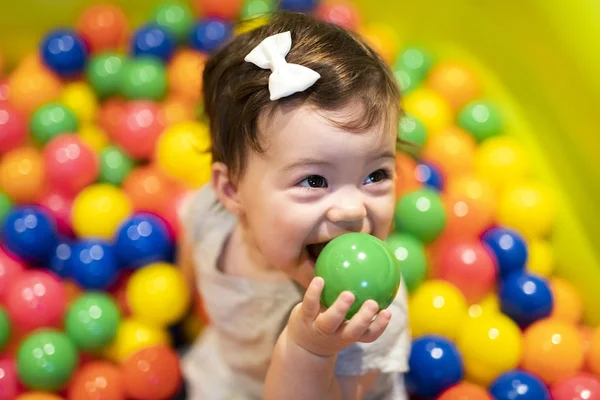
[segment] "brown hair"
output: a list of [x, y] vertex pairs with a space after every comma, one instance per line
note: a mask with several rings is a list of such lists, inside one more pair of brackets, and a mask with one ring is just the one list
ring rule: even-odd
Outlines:
[[[397, 123], [399, 116], [400, 92], [393, 74], [380, 56], [357, 35], [335, 25], [316, 20], [306, 14], [282, 12], [273, 15], [267, 24], [236, 37], [207, 60], [203, 75], [204, 109], [210, 123], [213, 162], [223, 162], [228, 168], [232, 177], [242, 177], [249, 149], [262, 152], [258, 126], [259, 117], [274, 111], [276, 105], [291, 102], [298, 102], [328, 111], [337, 111], [352, 103], [357, 103], [357, 112], [348, 118], [332, 122], [346, 130], [360, 132], [382, 123]], [[292, 47], [286, 58], [288, 62], [302, 65], [317, 71], [322, 77], [306, 91], [275, 101], [271, 101], [268, 88], [268, 80], [271, 72], [244, 61], [244, 57], [266, 37], [290, 30], [292, 37]]]

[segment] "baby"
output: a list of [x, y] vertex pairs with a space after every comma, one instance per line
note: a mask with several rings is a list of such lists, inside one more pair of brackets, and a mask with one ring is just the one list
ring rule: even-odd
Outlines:
[[190, 399], [223, 400], [254, 399], [292, 400], [343, 399], [405, 399], [402, 373], [406, 371], [410, 347], [405, 290], [403, 285], [391, 306], [381, 311], [374, 300], [366, 301], [356, 315], [346, 322], [345, 315], [354, 300], [352, 292], [344, 292], [328, 310], [319, 304], [324, 280], [314, 276], [315, 260], [326, 243], [345, 232], [364, 232], [384, 240], [389, 233], [394, 210], [395, 158], [400, 95], [395, 79], [383, 60], [357, 35], [302, 14], [278, 13], [266, 25], [236, 37], [207, 61], [204, 73], [204, 107], [210, 121], [213, 159], [211, 181], [192, 198], [182, 217], [186, 233], [179, 256], [181, 267], [200, 291], [211, 323], [182, 360]]

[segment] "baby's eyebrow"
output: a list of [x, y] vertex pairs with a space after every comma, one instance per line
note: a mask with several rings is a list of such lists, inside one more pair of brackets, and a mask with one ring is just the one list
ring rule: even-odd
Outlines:
[[288, 164], [281, 168], [281, 172], [288, 172], [296, 168], [309, 165], [318, 166], [326, 166], [331, 167], [332, 165], [330, 162], [320, 159], [309, 157], [303, 157], [293, 162]]

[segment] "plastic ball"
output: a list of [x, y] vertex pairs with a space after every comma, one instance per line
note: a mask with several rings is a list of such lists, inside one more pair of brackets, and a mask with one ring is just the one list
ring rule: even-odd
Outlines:
[[100, 108], [97, 119], [99, 127], [103, 129], [107, 134], [109, 138], [114, 137], [117, 129], [125, 115], [124, 111], [127, 101], [120, 97], [111, 97], [103, 102]]
[[239, 18], [243, 21], [259, 18], [265, 14], [273, 13], [275, 6], [274, 0], [245, 0], [243, 3], [243, 7]]
[[138, 270], [134, 273], [128, 283], [127, 290], [127, 299], [133, 316], [139, 320], [153, 326], [164, 327], [182, 319], [190, 303], [190, 295], [188, 286], [180, 270], [168, 263], [155, 263]]
[[435, 163], [448, 177], [459, 176], [471, 172], [473, 168], [476, 143], [470, 135], [460, 128], [453, 126], [449, 126], [430, 135], [428, 140], [421, 154], [423, 160]]
[[71, 260], [73, 255], [72, 248], [73, 243], [69, 240], [61, 240], [54, 250], [54, 253], [47, 267], [56, 275], [62, 278], [71, 278], [73, 273], [72, 268]]
[[15, 400], [65, 400], [63, 397], [49, 393], [45, 392], [28, 392], [18, 396]]
[[88, 289], [106, 289], [116, 281], [119, 272], [116, 258], [113, 247], [108, 243], [100, 240], [90, 239], [77, 241], [72, 247], [71, 269], [74, 280], [82, 287]]
[[113, 137], [114, 141], [134, 159], [145, 160], [151, 158], [158, 138], [162, 133], [165, 127], [165, 121], [158, 104], [154, 102], [145, 100], [136, 100], [128, 103], [123, 110], [124, 115], [116, 127]]
[[582, 366], [584, 361], [583, 346], [581, 336], [576, 327], [568, 323], [554, 319], [545, 319], [532, 324], [524, 333], [523, 357], [521, 362], [522, 368], [538, 376], [548, 385], [566, 378], [576, 373]]
[[189, 49], [182, 49], [177, 52], [171, 60], [167, 68], [167, 76], [169, 89], [172, 93], [192, 101], [199, 101], [202, 94], [203, 83], [202, 78], [206, 56], [197, 51]]
[[184, 42], [187, 38], [190, 31], [193, 25], [194, 17], [191, 9], [186, 3], [178, 1], [170, 1], [158, 5], [153, 11], [151, 19], [153, 22], [167, 31], [179, 42]]
[[21, 113], [8, 103], [0, 103], [0, 154], [8, 152], [25, 144], [27, 137], [27, 125], [24, 117]]
[[322, 304], [328, 307], [333, 305], [342, 292], [351, 291], [356, 299], [346, 314], [348, 320], [357, 313], [365, 301], [371, 299], [376, 301], [380, 310], [387, 308], [395, 298], [399, 288], [401, 277], [399, 262], [386, 244], [374, 236], [356, 232], [352, 232], [337, 237], [328, 243], [322, 250], [318, 256], [315, 265], [315, 276], [323, 277], [325, 284], [321, 297]]
[[62, 388], [68, 382], [78, 363], [78, 356], [75, 346], [65, 334], [52, 330], [42, 330], [34, 333], [27, 337], [23, 342], [18, 352], [17, 363], [17, 368], [19, 377], [26, 386], [33, 389], [54, 391]]
[[2, 230], [2, 240], [5, 248], [17, 256], [24, 261], [36, 265], [40, 265], [46, 263], [50, 258], [58, 240], [57, 237], [56, 227], [48, 212], [41, 207], [33, 206], [22, 206], [15, 208], [6, 216]]
[[154, 165], [147, 165], [137, 167], [129, 173], [123, 183], [123, 189], [131, 200], [135, 211], [147, 211], [159, 213], [166, 207], [174, 188], [174, 182], [163, 172]]
[[499, 295], [502, 312], [514, 320], [520, 327], [525, 328], [534, 322], [550, 315], [552, 311], [554, 302], [551, 290], [546, 280], [527, 273], [519, 273], [518, 272], [510, 275], [501, 282], [499, 289]]
[[478, 303], [470, 305], [468, 311], [469, 317], [474, 318], [478, 318], [482, 316], [487, 316], [491, 314], [496, 314], [500, 312], [499, 302], [496, 295], [492, 293], [488, 295]]
[[545, 384], [534, 375], [525, 371], [519, 370], [514, 370], [502, 374], [492, 383], [489, 389], [495, 400], [551, 400], [550, 394]]
[[78, 127], [78, 123], [76, 115], [68, 108], [64, 105], [59, 103], [49, 103], [37, 109], [31, 118], [30, 127], [33, 139], [39, 144], [43, 145], [47, 143], [56, 136], [66, 133], [72, 133], [77, 131]]
[[463, 294], [454, 286], [447, 282], [439, 280], [429, 280], [422, 283], [411, 296], [409, 303], [409, 316], [412, 335], [415, 337], [426, 334], [436, 334], [444, 336], [452, 340], [456, 338], [461, 321], [467, 316], [467, 304]]
[[[267, 15], [263, 15], [259, 16], [255, 16], [250, 19], [243, 20], [238, 23], [234, 25], [234, 29], [233, 33], [237, 36], [251, 31], [256, 29], [269, 23], [269, 19]], [[262, 0], [254, 0], [258, 2]]]
[[223, 18], [233, 20], [239, 15], [242, 8], [243, 0], [193, 0], [193, 5], [198, 15], [209, 16], [214, 16]]
[[126, 60], [123, 56], [117, 53], [108, 52], [96, 55], [91, 58], [86, 68], [86, 76], [90, 85], [101, 99], [117, 93], [120, 86], [121, 76]]
[[116, 365], [105, 361], [92, 361], [79, 369], [74, 375], [68, 389], [68, 399], [87, 400], [125, 400], [124, 378], [120, 368]]
[[592, 332], [589, 338], [589, 342], [588, 359], [587, 361], [590, 371], [600, 376], [600, 328], [595, 328]]
[[87, 83], [81, 82], [73, 82], [65, 86], [59, 100], [61, 103], [74, 112], [78, 121], [82, 123], [89, 123], [95, 120], [98, 107], [96, 96], [92, 88]]
[[550, 317], [574, 324], [578, 324], [581, 319], [583, 311], [583, 306], [581, 296], [574, 285], [565, 279], [557, 277], [552, 277], [550, 280], [550, 287], [553, 299], [553, 307]]
[[422, 148], [425, 144], [427, 139], [427, 132], [423, 123], [418, 119], [410, 115], [406, 115], [399, 121], [398, 139], [409, 144], [406, 150], [411, 153], [416, 154], [420, 154]]
[[409, 293], [414, 291], [425, 279], [427, 272], [427, 261], [423, 244], [418, 240], [410, 235], [401, 233], [393, 233], [387, 237], [386, 242], [390, 249], [394, 254], [400, 265], [401, 275]]
[[504, 128], [504, 123], [503, 118], [499, 110], [492, 102], [486, 101], [481, 101], [477, 100], [468, 104], [460, 110], [458, 117], [458, 125], [472, 135], [477, 142], [482, 142], [487, 139], [501, 134]]
[[63, 29], [59, 29], [50, 32], [44, 39], [41, 45], [41, 53], [45, 64], [56, 73], [63, 77], [72, 77], [81, 73], [84, 69], [87, 58], [87, 47], [81, 36], [75, 31]]
[[11, 322], [8, 315], [2, 306], [0, 306], [0, 352], [4, 347], [6, 345], [11, 334]]
[[224, 19], [216, 17], [206, 17], [193, 26], [189, 40], [192, 48], [205, 53], [210, 53], [218, 49], [232, 34], [232, 26], [230, 22]]
[[510, 184], [526, 178], [530, 173], [530, 167], [529, 156], [521, 144], [514, 138], [507, 136], [498, 136], [487, 139], [475, 152], [475, 172], [480, 176], [487, 180], [494, 185], [496, 189], [500, 190]]
[[435, 65], [430, 71], [426, 81], [426, 86], [436, 91], [448, 101], [454, 111], [460, 110], [463, 106], [479, 97], [482, 91], [478, 76], [468, 66], [463, 63], [454, 61], [444, 61]]
[[118, 6], [110, 4], [99, 4], [88, 7], [81, 15], [77, 21], [77, 29], [88, 46], [91, 53], [95, 53], [103, 51], [119, 49], [124, 43], [128, 33], [128, 26], [127, 17]]
[[405, 376], [407, 390], [412, 394], [429, 398], [437, 396], [450, 387], [458, 383], [462, 380], [464, 372], [464, 368], [461, 356], [454, 343], [445, 338], [433, 335], [428, 335], [416, 339], [413, 343], [409, 358], [409, 370]]
[[79, 137], [75, 134], [63, 134], [49, 141], [44, 150], [44, 161], [47, 179], [51, 186], [68, 195], [74, 195], [95, 181], [99, 172], [99, 162], [96, 153], [81, 141]]
[[496, 201], [496, 195], [490, 183], [472, 174], [465, 174], [457, 177], [451, 177], [447, 180], [446, 191], [447, 194], [453, 196], [464, 196], [481, 204], [482, 208], [496, 212], [497, 208]]
[[9, 99], [9, 94], [10, 90], [7, 79], [0, 78], [0, 104], [3, 104], [8, 103]]
[[132, 206], [130, 201], [123, 191], [109, 184], [100, 183], [89, 186], [80, 192], [74, 200], [72, 211], [72, 222], [75, 233], [80, 237], [112, 238], [120, 223], [132, 213]]
[[554, 268], [554, 251], [550, 243], [546, 240], [538, 238], [530, 240], [528, 247], [528, 256], [526, 266], [527, 270], [531, 273], [546, 277], [551, 276]]
[[128, 99], [132, 100], [139, 99], [159, 100], [163, 98], [167, 90], [167, 86], [166, 69], [163, 63], [154, 57], [140, 56], [129, 61], [123, 66], [120, 75], [120, 93]]
[[430, 70], [434, 62], [433, 56], [427, 49], [416, 46], [408, 46], [402, 50], [395, 61], [394, 70], [399, 70], [397, 69], [413, 72], [419, 81], [423, 80]]
[[312, 12], [318, 4], [318, 0], [282, 0], [280, 6], [282, 10], [297, 12], [306, 13]]
[[5, 297], [10, 287], [19, 275], [25, 271], [25, 267], [23, 263], [7, 253], [1, 246], [0, 249], [0, 304], [5, 304]]
[[34, 202], [39, 195], [44, 185], [44, 177], [43, 158], [40, 152], [36, 149], [32, 147], [21, 147], [10, 151], [3, 156], [0, 160], [0, 186], [5, 194], [15, 203], [27, 203]]
[[433, 190], [429, 189], [422, 189], [404, 195], [396, 204], [394, 219], [397, 231], [409, 233], [425, 243], [429, 243], [435, 240], [444, 229], [446, 222], [446, 213], [439, 194]]
[[109, 344], [115, 338], [120, 319], [120, 311], [112, 298], [108, 295], [104, 293], [99, 293], [89, 292], [82, 295], [72, 303], [65, 317], [65, 329], [67, 334], [78, 348], [83, 351], [98, 350]]
[[4, 193], [0, 192], [0, 226], [2, 225], [4, 220], [6, 216], [10, 211], [13, 207], [13, 203], [9, 197]]
[[96, 125], [89, 123], [80, 127], [79, 131], [77, 133], [82, 143], [83, 143], [93, 150], [98, 153], [109, 145], [110, 141], [106, 133], [103, 129]]
[[326, 22], [333, 23], [346, 29], [354, 31], [357, 30], [360, 25], [361, 18], [360, 13], [354, 4], [350, 3], [351, 2], [337, 0], [319, 4], [315, 10], [316, 17]]
[[480, 386], [464, 381], [456, 385], [443, 392], [436, 400], [493, 400], [491, 396], [485, 389]]
[[40, 196], [36, 204], [43, 207], [48, 211], [55, 222], [59, 233], [68, 236], [73, 236], [73, 232], [71, 224], [71, 212], [73, 199], [61, 192], [53, 189], [51, 189], [43, 192]]
[[161, 104], [161, 113], [163, 114], [166, 127], [183, 122], [190, 121], [196, 119], [196, 104], [188, 99], [181, 95], [174, 94], [167, 97]]
[[523, 271], [528, 257], [528, 252], [526, 244], [524, 240], [519, 233], [511, 229], [497, 227], [487, 230], [482, 237], [482, 241], [492, 250], [498, 263], [498, 272], [501, 278], [505, 278], [513, 273]]
[[413, 115], [421, 120], [429, 132], [438, 131], [450, 126], [452, 121], [452, 112], [449, 105], [442, 97], [432, 90], [424, 88], [418, 88], [406, 95], [404, 99], [404, 107], [407, 112]]
[[485, 203], [475, 201], [463, 195], [447, 195], [444, 199], [445, 208], [447, 211], [447, 224], [442, 236], [446, 238], [456, 239], [467, 238], [479, 238], [482, 233], [492, 225], [494, 216], [492, 209], [487, 209]]
[[425, 186], [440, 192], [444, 189], [444, 178], [439, 168], [432, 164], [425, 163], [421, 163], [416, 166], [415, 174], [417, 181], [421, 183]]
[[210, 145], [210, 140], [208, 128], [199, 122], [191, 121], [174, 125], [167, 128], [160, 137], [157, 143], [155, 154], [155, 159], [158, 166], [170, 176], [194, 187], [199, 187], [208, 182], [210, 178], [211, 154], [207, 151]]
[[182, 382], [182, 374], [178, 357], [176, 353], [170, 348], [163, 345], [159, 345], [140, 350], [125, 360], [122, 367], [123, 379], [125, 386], [125, 392], [129, 398], [143, 400], [159, 400], [172, 397], [176, 393]]
[[130, 356], [143, 349], [158, 345], [170, 345], [170, 337], [165, 329], [148, 325], [130, 318], [121, 319], [115, 339], [105, 348], [104, 354], [110, 359], [116, 362], [122, 363]]
[[544, 185], [537, 182], [525, 182], [520, 184], [516, 184], [506, 189], [500, 198], [498, 209], [498, 219], [500, 223], [518, 230], [524, 237], [529, 238], [541, 237], [547, 234], [551, 231], [553, 225], [556, 212], [556, 207], [552, 192]]
[[597, 377], [590, 374], [581, 373], [560, 381], [552, 385], [551, 390], [552, 398], [555, 400], [600, 400], [600, 379]]
[[401, 199], [404, 195], [417, 190], [422, 187], [421, 183], [417, 181], [415, 172], [417, 164], [413, 158], [406, 154], [397, 152], [395, 166], [397, 178], [395, 182], [395, 199]]
[[4, 358], [4, 357], [0, 359], [0, 400], [14, 400], [17, 396], [20, 391], [19, 382], [16, 370], [16, 365], [14, 359], [10, 358]]
[[139, 28], [133, 35], [131, 46], [131, 53], [137, 57], [142, 56], [155, 57], [166, 62], [171, 58], [175, 50], [176, 42], [170, 31], [156, 24], [152, 23]]
[[134, 169], [135, 165], [134, 161], [122, 150], [115, 146], [108, 146], [100, 152], [100, 163], [99, 182], [110, 184], [116, 186], [120, 186], [133, 169]]
[[184, 190], [180, 190], [172, 192], [165, 208], [160, 215], [167, 223], [171, 236], [175, 239], [179, 236], [182, 230], [181, 223], [181, 216], [182, 210], [186, 203], [189, 194], [190, 193]]

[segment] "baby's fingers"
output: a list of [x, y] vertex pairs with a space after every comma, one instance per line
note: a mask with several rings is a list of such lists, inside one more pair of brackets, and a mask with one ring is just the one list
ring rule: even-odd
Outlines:
[[331, 334], [337, 331], [342, 323], [345, 321], [345, 317], [352, 304], [354, 301], [354, 295], [350, 292], [347, 291], [340, 294], [333, 305], [332, 305], [317, 318], [315, 322], [316, 327], [324, 334]]
[[369, 343], [374, 341], [378, 339], [385, 330], [389, 323], [391, 318], [391, 314], [389, 310], [381, 310], [377, 315], [374, 321], [370, 325], [366, 332], [362, 335], [358, 341], [365, 343]]
[[364, 302], [359, 310], [351, 319], [347, 325], [342, 328], [341, 335], [344, 340], [354, 342], [358, 340], [367, 330], [370, 326], [378, 310], [378, 304], [373, 300], [369, 300]]
[[303, 316], [311, 321], [315, 320], [319, 314], [320, 310], [320, 299], [322, 290], [324, 286], [324, 280], [320, 277], [315, 277], [311, 282], [304, 296], [302, 304], [302, 312]]

